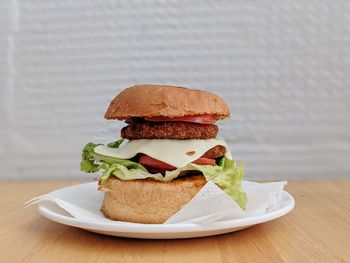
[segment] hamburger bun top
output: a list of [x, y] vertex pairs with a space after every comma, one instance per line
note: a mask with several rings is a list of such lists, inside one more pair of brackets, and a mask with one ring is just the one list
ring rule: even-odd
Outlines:
[[105, 119], [113, 119], [124, 120], [128, 118], [135, 117], [179, 117], [191, 115], [201, 115], [206, 114], [215, 115], [217, 119], [222, 119], [228, 117], [230, 113], [227, 105], [219, 96], [209, 92], [181, 87], [158, 85], [142, 84], [127, 88], [117, 95], [112, 101], [105, 114]]

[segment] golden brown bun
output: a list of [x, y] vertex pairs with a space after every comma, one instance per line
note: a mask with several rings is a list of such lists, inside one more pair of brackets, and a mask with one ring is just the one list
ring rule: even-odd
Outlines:
[[105, 115], [105, 119], [114, 119], [123, 120], [132, 117], [153, 117], [157, 116], [172, 117], [179, 117], [188, 115], [207, 114], [216, 115], [216, 119], [222, 119], [230, 115], [228, 105], [217, 95], [203, 91], [179, 87], [159, 85], [145, 85], [137, 85], [126, 89], [117, 95], [112, 101]]
[[113, 176], [109, 177], [106, 184], [106, 189], [101, 210], [106, 217], [113, 220], [139, 223], [154, 224], [159, 224], [163, 223], [170, 217], [180, 210], [182, 206], [189, 202], [206, 183], [204, 175], [197, 175], [176, 179], [169, 182], [163, 182], [152, 180], [134, 180], [126, 181], [120, 180]]

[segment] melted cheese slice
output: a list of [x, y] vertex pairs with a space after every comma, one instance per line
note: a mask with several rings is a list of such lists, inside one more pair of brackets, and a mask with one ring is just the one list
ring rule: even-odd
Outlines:
[[137, 140], [132, 140], [124, 142], [119, 148], [112, 148], [102, 145], [95, 147], [94, 152], [101, 155], [124, 159], [129, 159], [135, 156], [139, 153], [145, 154], [153, 158], [178, 168], [183, 167], [202, 156], [206, 152], [210, 149], [218, 145], [223, 145], [226, 149], [225, 157], [232, 159], [231, 154], [226, 144], [223, 140], [214, 139], [198, 140], [195, 139], [191, 140], [180, 140], [158, 139], [139, 139]]

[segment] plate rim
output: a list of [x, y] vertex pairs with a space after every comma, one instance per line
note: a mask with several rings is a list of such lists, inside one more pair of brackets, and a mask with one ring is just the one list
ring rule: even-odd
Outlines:
[[[125, 233], [140, 233], [144, 234], [151, 233], [174, 233], [184, 232], [188, 233], [202, 231], [213, 231], [237, 228], [242, 227], [246, 227], [262, 223], [276, 219], [289, 213], [295, 207], [295, 201], [292, 195], [282, 189], [282, 198], [288, 201], [288, 203], [282, 207], [274, 211], [261, 215], [216, 222], [211, 224], [182, 223], [170, 224], [144, 224], [128, 222], [103, 222], [96, 220], [84, 220], [60, 214], [51, 210], [43, 203], [39, 203], [38, 208], [39, 213], [50, 220], [55, 222], [74, 227], [91, 230]], [[76, 186], [81, 186], [82, 184], [57, 189], [56, 191], [66, 188], [70, 188]], [[91, 184], [92, 182], [83, 184]]]

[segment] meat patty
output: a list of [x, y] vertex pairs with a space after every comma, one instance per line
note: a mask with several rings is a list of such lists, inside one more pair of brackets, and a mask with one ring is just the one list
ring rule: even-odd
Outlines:
[[218, 132], [218, 128], [216, 125], [202, 124], [186, 122], [135, 122], [128, 125], [121, 130], [121, 137], [131, 140], [138, 139], [175, 139], [179, 140], [190, 139], [206, 139], [215, 138]]
[[220, 157], [224, 156], [226, 151], [225, 147], [221, 145], [217, 145], [206, 152], [202, 157], [203, 158], [215, 159]]

